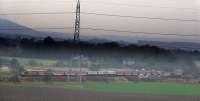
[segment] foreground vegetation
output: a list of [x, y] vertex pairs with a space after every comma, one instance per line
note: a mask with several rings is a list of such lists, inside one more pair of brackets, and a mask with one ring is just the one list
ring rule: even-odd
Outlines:
[[59, 88], [55, 88], [57, 84], [60, 87], [62, 87], [60, 86], [67, 83], [60, 84], [60, 83], [49, 84], [48, 87], [53, 86], [53, 88], [43, 87], [41, 89], [41, 85], [45, 85], [40, 83], [41, 84], [33, 84], [36, 86], [40, 85], [40, 87], [25, 87], [22, 83], [20, 87], [19, 83], [18, 86], [14, 85], [15, 84], [0, 85], [0, 101], [134, 101], [132, 100], [139, 101], [200, 101], [200, 96], [192, 96], [164, 95], [149, 94], [135, 93], [122, 93], [102, 92], [98, 92], [86, 90], [83, 90], [77, 87], [77, 90], [74, 90], [76, 88], [71, 89], [67, 88], [65, 89]]
[[[150, 94], [169, 95], [175, 95], [194, 96], [200, 96], [200, 85], [190, 84], [181, 84], [163, 83], [84, 83], [80, 85], [79, 83], [21, 83], [19, 84], [11, 84], [9, 85], [18, 86], [40, 88], [56, 88], [67, 89], [71, 89], [87, 90], [101, 92], [106, 92], [125, 93], [135, 93]], [[7, 83], [6, 85], [8, 85]], [[5, 83], [4, 84], [5, 86]]]

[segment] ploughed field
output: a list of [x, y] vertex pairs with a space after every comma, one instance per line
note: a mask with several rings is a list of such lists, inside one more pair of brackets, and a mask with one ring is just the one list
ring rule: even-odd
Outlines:
[[[82, 86], [76, 85], [64, 85], [64, 83], [56, 84], [47, 84], [43, 83], [39, 84], [35, 83], [37, 84], [17, 84], [17, 86], [12, 84], [0, 84], [0, 101], [200, 101], [200, 96], [196, 95], [173, 94], [168, 94], [160, 93], [162, 94], [154, 93], [150, 93], [146, 92], [142, 93], [137, 91], [133, 92], [126, 92], [123, 90], [119, 90], [124, 87], [125, 84], [97, 84], [83, 84]], [[119, 85], [122, 87], [122, 88], [114, 88]], [[128, 88], [133, 90], [133, 88], [128, 87], [124, 89], [128, 89]], [[117, 89], [120, 91], [114, 90], [110, 90], [112, 89]], [[144, 87], [147, 91], [148, 91], [148, 89]], [[187, 87], [186, 89], [185, 93], [186, 91], [187, 93]], [[133, 86], [135, 85], [129, 84]], [[128, 85], [127, 83], [126, 86]]]

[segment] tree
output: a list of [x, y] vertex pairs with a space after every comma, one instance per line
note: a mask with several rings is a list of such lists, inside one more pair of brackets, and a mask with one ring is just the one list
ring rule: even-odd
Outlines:
[[51, 37], [50, 36], [46, 37], [43, 41], [43, 43], [47, 45], [56, 43], [56, 41]]
[[53, 74], [53, 71], [50, 69], [47, 70], [47, 75], [45, 76], [45, 80], [46, 82], [50, 82], [52, 78]]
[[0, 66], [3, 65], [3, 61], [0, 57]]
[[10, 66], [12, 70], [12, 75], [11, 79], [10, 77], [11, 81], [18, 82], [20, 81], [19, 76], [20, 78], [20, 73], [24, 71], [24, 69], [20, 64], [17, 59], [12, 59], [10, 62]]
[[32, 66], [38, 66], [39, 64], [37, 61], [32, 59], [32, 60], [29, 61], [29, 65]]
[[10, 65], [13, 70], [18, 69], [20, 66], [20, 64], [17, 59], [13, 59], [10, 61]]
[[65, 61], [59, 60], [61, 61], [57, 61], [55, 65], [58, 67], [65, 67], [66, 66], [64, 62]]

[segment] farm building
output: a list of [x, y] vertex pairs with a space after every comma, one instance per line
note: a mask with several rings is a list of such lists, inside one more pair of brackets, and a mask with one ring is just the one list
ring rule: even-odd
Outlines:
[[2, 65], [0, 67], [0, 71], [3, 72], [9, 72], [11, 70], [8, 66]]

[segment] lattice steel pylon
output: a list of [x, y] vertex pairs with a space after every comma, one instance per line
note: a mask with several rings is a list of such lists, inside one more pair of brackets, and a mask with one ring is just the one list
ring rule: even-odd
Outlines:
[[80, 27], [80, 0], [78, 0], [77, 3], [76, 9], [76, 13], [75, 26], [74, 36], [74, 40], [75, 42], [79, 41]]

